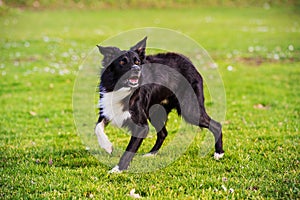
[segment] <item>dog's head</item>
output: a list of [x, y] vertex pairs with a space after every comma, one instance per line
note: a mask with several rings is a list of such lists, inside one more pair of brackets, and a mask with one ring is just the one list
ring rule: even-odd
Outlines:
[[116, 47], [107, 47], [97, 46], [100, 52], [104, 57], [102, 62], [103, 68], [102, 74], [101, 78], [102, 82], [109, 82], [110, 87], [119, 87], [110, 89], [118, 89], [124, 87], [135, 88], [139, 86], [141, 77], [141, 68], [143, 63], [144, 65], [146, 43], [147, 37], [145, 38], [132, 47], [128, 50], [121, 50]]

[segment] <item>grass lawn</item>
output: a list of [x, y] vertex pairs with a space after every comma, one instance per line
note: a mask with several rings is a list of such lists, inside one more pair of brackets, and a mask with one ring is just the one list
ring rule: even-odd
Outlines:
[[[0, 199], [82, 199], [86, 198], [103, 199], [132, 199], [129, 194], [132, 189], [146, 199], [300, 199], [299, 141], [300, 87], [300, 16], [293, 7], [249, 8], [217, 8], [144, 9], [84, 11], [75, 10], [13, 11], [0, 17]], [[191, 37], [205, 48], [217, 64], [226, 89], [226, 118], [223, 122], [225, 157], [218, 162], [213, 159], [213, 147], [207, 156], [200, 156], [199, 144], [203, 138], [200, 133], [182, 156], [166, 168], [150, 173], [135, 173], [107, 174], [110, 167], [103, 164], [87, 151], [76, 131], [73, 117], [72, 98], [73, 88], [79, 66], [92, 48], [106, 39], [123, 31], [135, 28], [154, 26], [174, 29]], [[170, 120], [170, 124], [175, 123], [175, 117]], [[210, 107], [210, 99], [205, 103]], [[126, 137], [122, 142], [127, 143]]]

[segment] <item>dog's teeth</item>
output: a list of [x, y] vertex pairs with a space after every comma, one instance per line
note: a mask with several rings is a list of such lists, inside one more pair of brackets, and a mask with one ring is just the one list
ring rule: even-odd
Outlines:
[[214, 155], [214, 159], [217, 160], [218, 160], [224, 156], [224, 153], [219, 153], [215, 152]]
[[121, 170], [120, 170], [118, 165], [115, 166], [115, 167], [111, 169], [108, 173], [111, 173], [109, 174], [114, 173], [120, 173], [123, 171]]

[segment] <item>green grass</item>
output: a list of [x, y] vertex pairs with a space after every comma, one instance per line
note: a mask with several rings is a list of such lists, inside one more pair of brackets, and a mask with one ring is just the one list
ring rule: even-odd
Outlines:
[[[0, 45], [1, 51], [0, 64], [0, 194], [0, 199], [82, 199], [86, 198], [105, 199], [131, 199], [128, 194], [132, 188], [146, 199], [295, 199], [300, 198], [299, 185], [299, 138], [300, 88], [299, 84], [300, 72], [300, 17], [292, 7], [272, 7], [268, 10], [261, 8], [218, 8], [149, 9], [82, 11], [73, 10], [63, 11], [13, 11], [0, 17]], [[177, 30], [191, 37], [204, 47], [218, 64], [226, 91], [227, 108], [225, 121], [223, 121], [225, 156], [221, 161], [215, 161], [212, 157], [213, 149], [204, 157], [200, 155], [200, 144], [204, 138], [201, 133], [197, 136], [184, 155], [167, 167], [151, 173], [140, 173], [106, 174], [110, 167], [103, 164], [88, 152], [77, 133], [73, 118], [72, 97], [73, 87], [79, 66], [90, 50], [102, 41], [125, 30], [150, 26], [158, 26]], [[151, 142], [147, 142], [141, 151], [146, 151]], [[234, 70], [228, 71], [227, 66], [232, 66]], [[121, 142], [126, 145], [126, 136]], [[169, 124], [176, 119], [174, 115]], [[112, 133], [117, 129], [109, 128]], [[210, 99], [206, 103], [210, 108]], [[231, 187], [235, 192], [229, 193]]]

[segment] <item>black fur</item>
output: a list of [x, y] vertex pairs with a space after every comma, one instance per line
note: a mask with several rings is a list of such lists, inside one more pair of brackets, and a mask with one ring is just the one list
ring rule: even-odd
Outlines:
[[[123, 111], [129, 111], [131, 117], [123, 121], [121, 126], [126, 127], [131, 131], [132, 135], [129, 143], [118, 165], [120, 170], [124, 170], [128, 168], [130, 162], [148, 133], [148, 118], [157, 131], [157, 140], [150, 152], [154, 154], [158, 152], [168, 134], [165, 125], [167, 121], [167, 115], [174, 109], [188, 122], [197, 126], [207, 128], [214, 134], [215, 140], [215, 149], [216, 153], [223, 153], [222, 140], [222, 129], [220, 124], [209, 117], [205, 110], [203, 90], [203, 82], [202, 78], [190, 60], [182, 55], [174, 53], [164, 53], [146, 56], [145, 54], [146, 44], [146, 38], [145, 38], [127, 51], [122, 51], [116, 47], [104, 47], [98, 46], [100, 52], [104, 55], [103, 64], [104, 68], [101, 73], [100, 92], [100, 99], [107, 93], [115, 91], [124, 88], [130, 88], [129, 95], [122, 99]], [[106, 125], [110, 120], [103, 111], [104, 107], [100, 105], [100, 113], [98, 123], [104, 120]], [[136, 86], [136, 79], [139, 80]], [[156, 104], [161, 105], [155, 107]]]

